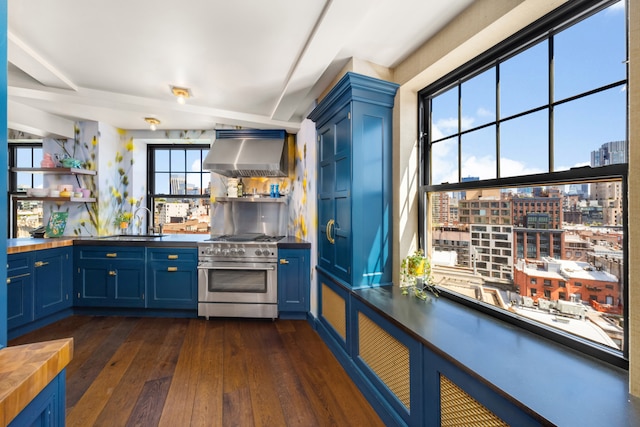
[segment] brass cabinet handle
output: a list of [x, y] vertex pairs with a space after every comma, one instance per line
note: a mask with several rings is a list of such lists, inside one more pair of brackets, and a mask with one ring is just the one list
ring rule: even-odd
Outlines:
[[49, 264], [49, 262], [37, 261], [34, 264], [35, 267], [38, 268], [36, 267], [41, 267]]
[[106, 257], [113, 258], [117, 257], [117, 253], [108, 253], [107, 252]]
[[331, 244], [335, 244], [335, 240], [332, 236], [332, 231], [336, 220], [332, 219], [327, 223], [327, 230], [326, 232], [327, 238]]
[[168, 267], [167, 270], [169, 272], [174, 272], [178, 271], [178, 267]]
[[281, 264], [289, 264], [289, 261], [285, 259], [280, 259], [279, 262]]
[[177, 255], [169, 255], [168, 254], [167, 259], [171, 260], [175, 260], [178, 259], [179, 256]]
[[116, 276], [116, 271], [111, 270], [111, 271], [108, 272], [109, 276]]
[[10, 284], [12, 279], [16, 279], [30, 276], [32, 274], [30, 273], [24, 273], [22, 274], [21, 274], [13, 276], [7, 278], [7, 284]]

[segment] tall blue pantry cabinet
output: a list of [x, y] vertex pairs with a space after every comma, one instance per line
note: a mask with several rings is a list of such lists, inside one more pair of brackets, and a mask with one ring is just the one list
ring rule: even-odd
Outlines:
[[391, 247], [392, 241], [392, 110], [398, 85], [353, 73], [347, 73], [308, 116], [316, 123], [318, 156], [318, 270], [353, 289], [390, 284], [392, 271]]

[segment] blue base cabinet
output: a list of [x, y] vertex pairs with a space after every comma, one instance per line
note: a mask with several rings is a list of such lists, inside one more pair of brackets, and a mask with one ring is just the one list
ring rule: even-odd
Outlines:
[[197, 248], [147, 248], [147, 307], [165, 309], [180, 309], [197, 310]]
[[36, 319], [58, 312], [64, 309], [72, 307], [73, 303], [72, 295], [73, 291], [72, 260], [72, 247], [42, 250], [33, 252], [34, 264], [35, 316]]
[[8, 425], [10, 427], [23, 427], [27, 426], [34, 427], [64, 427], [66, 418], [65, 411], [66, 384], [65, 386], [66, 371], [62, 370]]
[[348, 72], [308, 116], [316, 123], [318, 154], [317, 196], [318, 200], [318, 266], [355, 289], [390, 284], [392, 280], [391, 246], [392, 240], [392, 113], [397, 84]]
[[32, 253], [28, 252], [26, 253], [11, 254], [7, 256], [7, 329], [10, 330], [33, 321], [33, 286], [32, 263]]
[[75, 305], [82, 307], [104, 307], [143, 308], [145, 304], [145, 247], [115, 246], [111, 247], [99, 246], [76, 246], [74, 250], [74, 301]]
[[310, 309], [310, 249], [278, 249], [278, 307], [279, 317], [290, 319], [306, 319]]
[[16, 333], [23, 333], [28, 330], [28, 326], [41, 327], [51, 321], [59, 320], [55, 316], [65, 310], [70, 310], [73, 303], [72, 251], [71, 247], [58, 248], [12, 254], [7, 256], [8, 263], [7, 290], [8, 301], [7, 308], [7, 314], [9, 337], [13, 338]]

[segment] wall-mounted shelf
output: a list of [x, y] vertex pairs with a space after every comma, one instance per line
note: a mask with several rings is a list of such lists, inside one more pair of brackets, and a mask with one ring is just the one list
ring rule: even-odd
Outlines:
[[11, 168], [11, 172], [22, 172], [35, 173], [54, 174], [91, 175], [96, 175], [98, 171], [92, 170], [83, 169], [75, 168], [64, 168], [60, 167], [52, 168], [32, 168], [16, 167]]
[[215, 202], [226, 203], [230, 202], [253, 203], [288, 203], [289, 198], [284, 196], [278, 198], [274, 198], [266, 196], [262, 197], [256, 197], [251, 196], [247, 197], [215, 197]]
[[91, 203], [97, 200], [94, 198], [87, 198], [65, 197], [52, 197], [48, 196], [40, 197], [26, 196], [24, 197], [16, 197], [17, 200], [26, 201], [36, 201], [40, 200], [45, 201], [51, 201], [57, 203], [73, 202], [86, 203]]

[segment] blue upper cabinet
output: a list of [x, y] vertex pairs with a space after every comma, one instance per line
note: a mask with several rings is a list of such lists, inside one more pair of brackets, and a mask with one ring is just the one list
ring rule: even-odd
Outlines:
[[318, 268], [354, 288], [391, 284], [392, 206], [392, 113], [397, 84], [352, 73], [347, 73], [308, 116], [316, 123], [318, 159]]

